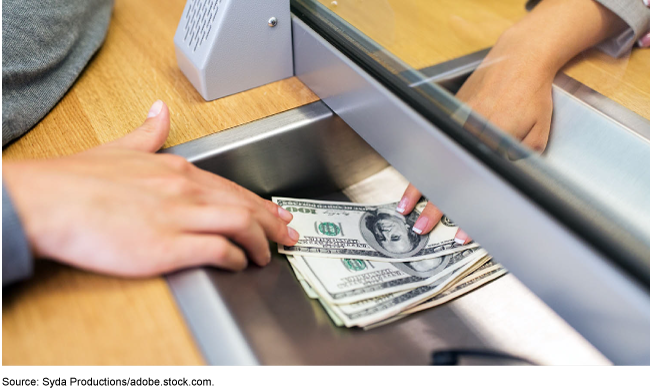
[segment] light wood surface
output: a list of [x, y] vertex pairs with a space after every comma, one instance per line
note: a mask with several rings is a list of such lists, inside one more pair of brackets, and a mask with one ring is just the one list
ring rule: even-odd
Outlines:
[[[177, 144], [316, 101], [317, 97], [294, 77], [212, 102], [205, 102], [178, 69], [174, 53], [173, 36], [184, 6], [185, 0], [117, 0], [105, 43], [67, 95], [33, 130], [3, 151], [3, 159], [44, 158], [72, 154], [120, 137], [141, 124], [151, 104], [158, 99], [164, 100], [171, 109], [171, 132], [165, 147]], [[203, 360], [163, 278], [127, 280], [90, 274], [52, 263], [39, 263], [34, 277], [26, 283], [3, 291], [2, 363], [16, 365], [186, 365], [203, 364]]]
[[68, 268], [50, 262], [38, 264], [36, 274], [30, 282], [3, 290], [3, 365], [196, 365], [204, 362], [175, 304], [165, 281], [161, 277], [142, 280], [127, 280], [102, 276]]
[[[318, 0], [323, 4], [409, 66], [420, 69], [466, 55], [492, 46], [503, 32], [526, 14], [525, 0], [503, 0], [495, 1], [473, 0], [376, 0], [369, 4], [368, 0]], [[580, 55], [563, 69], [566, 74], [644, 117], [650, 120], [650, 49], [635, 49], [631, 54], [619, 59], [612, 58], [592, 48]], [[534, 41], [530, 48], [534, 51]]]
[[[172, 112], [172, 128], [167, 147], [315, 101], [316, 97], [294, 77], [212, 102], [204, 102], [176, 67], [172, 39], [185, 0], [117, 0], [106, 42], [72, 89], [44, 120], [27, 135], [3, 151], [3, 159], [42, 158], [71, 154], [117, 138], [140, 124], [152, 102], [159, 98], [167, 102]], [[163, 279], [127, 280], [90, 274], [51, 263], [38, 263], [36, 276], [30, 281], [3, 291], [3, 364], [138, 364], [202, 364], [203, 360]], [[338, 6], [329, 6], [411, 66], [421, 68], [452, 59], [491, 46], [503, 31], [524, 15], [523, 0], [503, 0], [491, 2], [480, 0], [412, 0], [386, 1], [338, 0]], [[650, 119], [648, 64], [650, 60], [650, 50], [636, 50], [631, 57], [615, 60], [594, 51], [583, 54], [565, 69], [569, 75]]]

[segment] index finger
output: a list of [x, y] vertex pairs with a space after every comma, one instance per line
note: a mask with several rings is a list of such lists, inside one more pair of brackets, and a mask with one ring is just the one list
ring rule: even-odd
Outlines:
[[413, 231], [419, 235], [425, 235], [432, 231], [434, 227], [438, 224], [443, 214], [441, 211], [430, 202], [429, 201], [415, 223], [413, 227]]
[[294, 216], [292, 214], [271, 201], [262, 198], [245, 188], [229, 180], [217, 175], [201, 169], [192, 165], [193, 167], [190, 172], [193, 178], [200, 183], [209, 187], [224, 190], [230, 190], [245, 199], [264, 208], [274, 216], [279, 218], [288, 224]]

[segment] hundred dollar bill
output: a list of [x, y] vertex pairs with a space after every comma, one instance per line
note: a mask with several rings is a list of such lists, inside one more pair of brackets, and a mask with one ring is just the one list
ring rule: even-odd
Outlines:
[[316, 293], [329, 304], [348, 304], [387, 294], [409, 290], [422, 286], [433, 284], [436, 280], [445, 276], [457, 269], [486, 256], [487, 252], [480, 248], [467, 248], [465, 250], [435, 258], [413, 262], [400, 262], [396, 263], [378, 262], [355, 259], [334, 259], [294, 255], [289, 262], [297, 269], [313, 288]]
[[403, 312], [403, 314], [410, 314], [441, 305], [476, 289], [506, 274], [507, 270], [500, 265], [495, 265], [482, 271], [478, 271], [467, 277], [461, 280], [455, 285], [436, 296], [422, 303]]
[[293, 258], [288, 256], [289, 262], [296, 277], [303, 289], [309, 298], [312, 299], [318, 300], [321, 305], [335, 325], [340, 327], [344, 325], [343, 321], [334, 313], [326, 302], [322, 300], [309, 284], [299, 271], [291, 262]]
[[439, 306], [464, 295], [486, 284], [493, 281], [506, 274], [507, 270], [497, 264], [487, 269], [481, 271], [477, 271], [460, 280], [449, 288], [430, 299], [420, 304], [406, 310], [399, 314], [381, 321], [362, 327], [366, 330], [373, 329], [391, 323], [409, 316], [414, 313]]
[[343, 327], [344, 323], [342, 319], [336, 314], [326, 302], [321, 299], [318, 299], [319, 302], [323, 307], [325, 311], [337, 327]]
[[397, 203], [391, 203], [376, 205], [272, 197], [274, 202], [291, 212], [294, 217], [289, 225], [300, 233], [300, 238], [295, 246], [278, 245], [279, 252], [289, 255], [317, 256], [321, 257], [355, 259], [389, 262], [411, 262], [433, 258], [479, 246], [474, 243], [462, 246], [453, 240], [458, 229], [445, 215], [431, 233], [420, 236], [413, 231], [413, 226], [426, 202], [419, 203], [411, 214], [404, 216], [396, 212]]
[[290, 265], [297, 279], [305, 292], [310, 299], [319, 299], [318, 295], [311, 286], [305, 279], [304, 277], [294, 264], [291, 257], [288, 257]]
[[356, 326], [363, 327], [386, 319], [396, 315], [409, 308], [429, 299], [434, 296], [440, 293], [450, 286], [458, 279], [464, 276], [490, 259], [491, 258], [487, 256], [482, 258], [477, 258], [474, 263], [469, 263], [464, 266], [459, 268], [447, 275], [438, 279], [432, 284], [419, 287], [409, 291], [389, 294], [346, 305], [331, 305], [330, 307], [335, 314], [343, 321], [346, 327], [351, 327]]

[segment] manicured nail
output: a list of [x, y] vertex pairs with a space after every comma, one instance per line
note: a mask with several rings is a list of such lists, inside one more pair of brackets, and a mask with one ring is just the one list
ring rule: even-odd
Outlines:
[[466, 233], [462, 230], [458, 230], [458, 231], [454, 239], [455, 242], [461, 245], [463, 245], [467, 243], [470, 239], [467, 233]]
[[649, 47], [650, 45], [650, 34], [646, 34], [646, 35], [639, 39], [637, 42], [640, 47]]
[[405, 197], [403, 197], [400, 201], [396, 208], [397, 212], [401, 213], [403, 214], [408, 204], [408, 199]]
[[412, 230], [418, 234], [422, 234], [423, 231], [427, 226], [429, 220], [428, 217], [424, 216], [420, 216], [413, 227]]
[[288, 228], [288, 234], [291, 239], [295, 241], [297, 241], [299, 238], [299, 233], [294, 229], [290, 227], [286, 227]]
[[158, 115], [161, 111], [164, 103], [160, 100], [157, 100], [151, 107], [148, 113], [147, 118], [152, 118]]
[[293, 219], [293, 215], [282, 207], [278, 207], [278, 214], [281, 219], [288, 223]]

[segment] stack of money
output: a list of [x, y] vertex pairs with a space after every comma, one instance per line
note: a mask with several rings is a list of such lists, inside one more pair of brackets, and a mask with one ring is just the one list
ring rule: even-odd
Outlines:
[[273, 201], [292, 213], [295, 217], [289, 225], [300, 233], [300, 239], [295, 246], [278, 246], [279, 252], [286, 254], [298, 280], [309, 297], [319, 301], [337, 326], [372, 328], [404, 317], [413, 313], [440, 305], [479, 287], [505, 274], [506, 270], [491, 259], [487, 252], [475, 243], [460, 245], [453, 240], [458, 228], [445, 216], [430, 234], [421, 236], [414, 233], [412, 228], [426, 202], [420, 203], [410, 215], [404, 216], [396, 212], [397, 202], [375, 205], [274, 197]]

